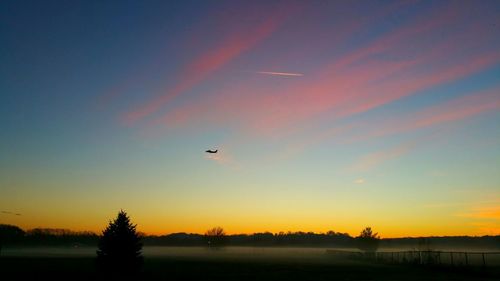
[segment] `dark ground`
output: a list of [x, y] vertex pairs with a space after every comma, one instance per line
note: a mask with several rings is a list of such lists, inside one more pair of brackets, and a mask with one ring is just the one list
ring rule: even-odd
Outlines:
[[[145, 260], [143, 272], [140, 276], [140, 280], [277, 280], [380, 280], [388, 281], [395, 280], [490, 280], [500, 280], [500, 268], [436, 268], [402, 265], [373, 264], [354, 261], [333, 261], [329, 263], [313, 263], [309, 262], [261, 260], [239, 260], [235, 261], [219, 259], [167, 258], [150, 258]], [[17, 280], [95, 280], [100, 279], [95, 270], [95, 260], [91, 258], [50, 258], [0, 257], [0, 280], [4, 281]]]

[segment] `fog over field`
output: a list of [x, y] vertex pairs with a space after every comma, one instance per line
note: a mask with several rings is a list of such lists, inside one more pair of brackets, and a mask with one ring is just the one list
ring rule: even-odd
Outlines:
[[[268, 257], [277, 258], [293, 258], [297, 257], [308, 258], [321, 257], [326, 254], [326, 248], [286, 247], [227, 247], [216, 249], [204, 247], [178, 247], [156, 246], [144, 246], [143, 253], [146, 258], [151, 257], [191, 257], [224, 258], [264, 258]], [[37, 257], [91, 257], [96, 255], [97, 247], [33, 247], [27, 248], [24, 247], [20, 248], [7, 248], [2, 251], [2, 256]], [[356, 251], [356, 249], [338, 249], [341, 250], [349, 250]]]
[[[205, 247], [185, 247], [155, 246], [144, 246], [143, 253], [146, 258], [165, 257], [174, 257], [205, 258], [258, 259], [274, 258], [285, 259], [299, 259], [297, 258], [309, 259], [324, 258], [327, 254], [327, 250], [346, 252], [359, 252], [359, 249], [353, 248], [311, 247], [253, 247], [233, 246], [217, 248], [217, 249]], [[9, 247], [2, 250], [1, 256], [8, 257], [92, 257], [96, 255], [97, 247]], [[443, 251], [462, 252], [466, 251], [470, 253], [489, 252], [493, 253], [498, 252], [491, 249], [472, 249], [458, 248], [456, 249], [442, 249]], [[377, 252], [396, 252], [411, 251], [416, 249], [400, 248], [380, 248]]]

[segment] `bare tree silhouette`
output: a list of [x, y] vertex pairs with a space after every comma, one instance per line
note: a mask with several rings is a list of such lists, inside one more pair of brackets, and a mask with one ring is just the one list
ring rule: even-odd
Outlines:
[[362, 230], [360, 234], [356, 239], [357, 247], [361, 250], [368, 254], [372, 254], [375, 253], [378, 248], [378, 247], [380, 240], [378, 233], [373, 233], [371, 227], [367, 227]]
[[115, 276], [131, 276], [139, 271], [143, 263], [141, 237], [136, 230], [136, 225], [132, 224], [127, 214], [122, 209], [118, 214], [115, 220], [111, 221], [107, 227], [103, 232], [99, 240], [97, 254], [97, 262], [98, 268], [101, 272]]
[[205, 232], [205, 238], [208, 246], [217, 248], [223, 246], [225, 243], [227, 239], [226, 233], [222, 227], [217, 226], [210, 229]]

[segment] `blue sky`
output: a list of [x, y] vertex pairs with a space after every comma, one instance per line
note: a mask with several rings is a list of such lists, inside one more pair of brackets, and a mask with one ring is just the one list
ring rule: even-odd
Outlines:
[[[500, 164], [500, 38], [498, 1], [465, 2], [447, 1], [296, 2], [292, 1], [186, 1], [175, 3], [160, 1], [71, 1], [7, 1], [0, 3], [0, 125], [0, 174], [1, 208], [23, 216], [0, 215], [0, 222], [26, 227], [54, 227], [99, 230], [118, 209], [127, 209], [144, 232], [161, 233], [182, 231], [201, 232], [214, 225], [223, 225], [230, 233], [286, 230], [357, 232], [369, 224], [384, 236], [484, 234], [500, 233], [500, 177], [497, 171]], [[219, 148], [218, 155], [205, 155], [207, 148]]]

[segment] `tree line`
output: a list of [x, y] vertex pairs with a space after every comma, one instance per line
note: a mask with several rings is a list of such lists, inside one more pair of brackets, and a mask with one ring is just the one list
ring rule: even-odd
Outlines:
[[[227, 246], [291, 246], [359, 248], [359, 244], [354, 237], [346, 233], [330, 231], [324, 233], [304, 232], [300, 231], [294, 232], [283, 232], [275, 233], [267, 232], [248, 234], [237, 234], [227, 235], [221, 227], [223, 238], [217, 238], [211, 233], [212, 229], [203, 234], [191, 233], [175, 233], [163, 235], [149, 235], [141, 234], [143, 245], [148, 246], [211, 246], [208, 244], [223, 244]], [[0, 224], [0, 243], [5, 246], [69, 246], [73, 247], [86, 246], [97, 246], [100, 235], [91, 231], [78, 232], [65, 229], [38, 228], [25, 230], [13, 225]], [[381, 238], [376, 246], [387, 248], [400, 248], [424, 250], [438, 248], [446, 248], [455, 249], [464, 247], [471, 248], [481, 248], [500, 249], [500, 235], [476, 237], [466, 236], [458, 236], [403, 238]], [[364, 234], [360, 233], [358, 237]], [[363, 235], [371, 235], [367, 233]]]
[[[213, 237], [222, 236], [225, 245], [244, 246], [291, 246], [295, 245], [300, 246], [329, 245], [350, 246], [353, 240], [349, 234], [330, 231], [323, 233], [304, 232], [300, 231], [294, 232], [283, 232], [275, 233], [267, 232], [248, 234], [241, 234], [227, 235], [221, 227], [218, 234], [211, 229], [204, 234], [190, 233], [175, 233], [163, 235], [149, 235], [141, 234], [144, 245], [159, 246], [207, 246], [207, 237]], [[97, 245], [99, 239], [99, 235], [91, 231], [78, 232], [65, 229], [35, 228], [36, 229], [25, 230], [13, 225], [0, 225], [0, 238], [4, 245], [19, 245], [34, 246], [38, 245], [69, 246], [93, 246]]]
[[430, 248], [434, 240], [457, 241], [461, 243], [474, 241], [499, 246], [500, 236], [468, 237], [442, 237], [383, 239], [369, 227], [364, 228], [357, 237], [352, 237], [348, 234], [331, 231], [324, 233], [302, 232], [272, 233], [268, 232], [249, 234], [227, 235], [222, 227], [215, 227], [208, 230], [203, 234], [195, 234], [179, 233], [160, 236], [149, 236], [139, 233], [127, 214], [122, 209], [115, 219], [110, 221], [108, 225], [100, 235], [90, 232], [77, 232], [61, 229], [44, 229], [38, 228], [25, 231], [15, 225], [0, 225], [0, 255], [3, 245], [16, 245], [20, 246], [33, 245], [53, 245], [77, 246], [82, 245], [97, 246], [97, 253], [96, 265], [99, 273], [108, 279], [120, 276], [135, 279], [141, 271], [143, 260], [142, 249], [143, 245], [188, 246], [204, 246], [216, 249], [225, 246], [302, 246], [355, 247], [364, 252], [366, 256], [374, 256], [379, 246], [384, 242], [393, 246], [398, 242], [403, 244], [409, 241], [417, 242], [418, 247]]

